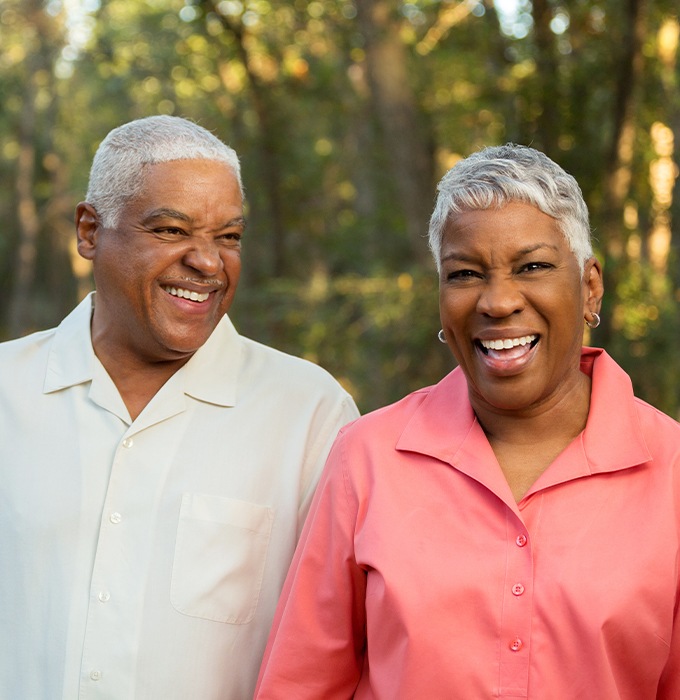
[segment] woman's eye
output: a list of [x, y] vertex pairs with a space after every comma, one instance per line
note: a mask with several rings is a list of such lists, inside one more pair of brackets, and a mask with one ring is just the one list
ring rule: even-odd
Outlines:
[[551, 264], [542, 262], [531, 262], [524, 265], [522, 269], [526, 271], [531, 271], [549, 269], [553, 267]]
[[473, 270], [465, 269], [460, 270], [455, 270], [448, 273], [447, 278], [450, 280], [464, 280], [473, 279], [479, 277], [479, 273]]

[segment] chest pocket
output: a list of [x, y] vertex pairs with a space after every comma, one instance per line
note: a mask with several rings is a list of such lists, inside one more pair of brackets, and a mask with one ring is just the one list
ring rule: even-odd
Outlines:
[[252, 620], [257, 606], [261, 588], [274, 513], [270, 507], [217, 496], [185, 493], [182, 497], [171, 583], [171, 603], [176, 610], [187, 615], [225, 623], [244, 624]]

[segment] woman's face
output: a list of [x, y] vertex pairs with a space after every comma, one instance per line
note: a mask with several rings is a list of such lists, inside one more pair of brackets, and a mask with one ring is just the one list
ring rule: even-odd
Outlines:
[[580, 383], [579, 364], [585, 318], [598, 311], [602, 295], [601, 267], [594, 258], [588, 260], [582, 276], [576, 259], [554, 219], [533, 206], [522, 203], [511, 203], [500, 209], [470, 211], [455, 215], [445, 229], [441, 251], [440, 315], [447, 342], [467, 378], [473, 408], [520, 411], [558, 402]]

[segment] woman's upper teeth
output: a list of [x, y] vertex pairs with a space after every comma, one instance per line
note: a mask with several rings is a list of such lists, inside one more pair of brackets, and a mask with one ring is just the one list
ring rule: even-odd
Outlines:
[[507, 349], [520, 345], [525, 345], [534, 341], [537, 336], [532, 334], [532, 335], [523, 336], [518, 338], [513, 338], [489, 340], [480, 340], [480, 344], [486, 349], [500, 350]]
[[166, 286], [163, 288], [172, 295], [187, 299], [194, 301], [202, 302], [208, 299], [210, 293], [200, 293], [181, 288]]

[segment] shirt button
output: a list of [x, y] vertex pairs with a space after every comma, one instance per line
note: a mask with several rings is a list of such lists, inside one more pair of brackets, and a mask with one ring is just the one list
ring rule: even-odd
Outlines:
[[90, 676], [91, 680], [96, 681], [100, 680], [101, 676], [101, 672], [98, 670], [94, 670], [90, 672]]
[[122, 518], [121, 514], [117, 512], [114, 512], [110, 514], [109, 519], [112, 524], [118, 524], [121, 522]]
[[107, 591], [100, 591], [98, 595], [98, 599], [103, 603], [109, 602], [110, 598], [110, 593]]
[[513, 652], [517, 652], [520, 651], [523, 646], [523, 643], [521, 639], [517, 637], [510, 642], [509, 647]]
[[122, 446], [128, 449], [132, 447], [134, 443], [133, 442], [132, 438], [127, 438], [122, 441]]
[[516, 583], [512, 588], [512, 594], [515, 595], [522, 595], [523, 592], [524, 594], [524, 586], [520, 583]]
[[522, 534], [520, 534], [516, 539], [516, 545], [519, 547], [523, 547], [527, 544], [527, 539], [526, 535]]

